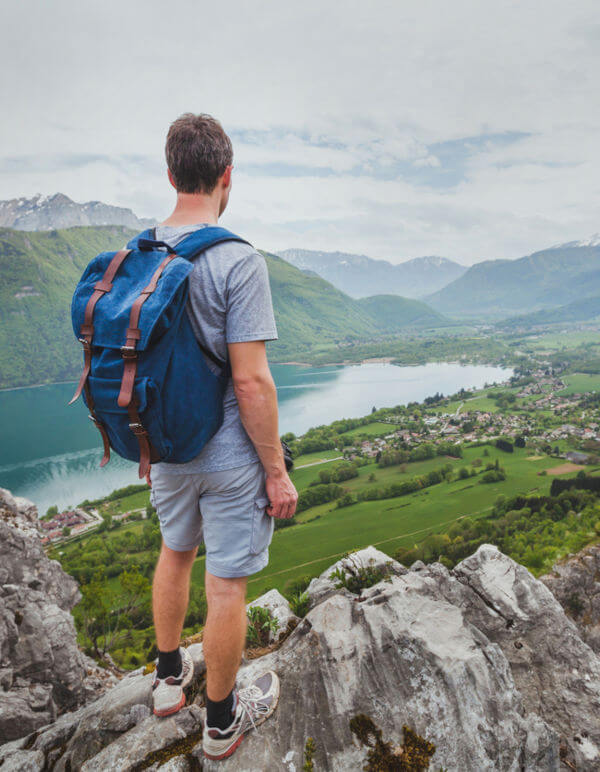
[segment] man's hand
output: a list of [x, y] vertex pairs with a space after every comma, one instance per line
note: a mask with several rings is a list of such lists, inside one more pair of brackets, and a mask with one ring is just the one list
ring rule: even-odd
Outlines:
[[297, 491], [288, 474], [285, 471], [283, 474], [266, 476], [266, 490], [267, 496], [270, 502], [266, 509], [266, 513], [270, 516], [282, 519], [289, 519], [295, 514], [298, 497]]

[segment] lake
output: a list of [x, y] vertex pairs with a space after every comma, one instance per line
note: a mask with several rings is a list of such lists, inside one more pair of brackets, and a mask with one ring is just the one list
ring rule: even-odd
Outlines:
[[[73, 383], [0, 391], [0, 486], [34, 501], [42, 514], [54, 503], [61, 508], [104, 495], [118, 487], [137, 482], [136, 466], [114, 455], [105, 469], [97, 467], [101, 456], [99, 434], [89, 419], [82, 400], [70, 407], [66, 405], [74, 390]], [[512, 375], [512, 370], [498, 367], [449, 363], [433, 363], [410, 367], [399, 367], [380, 362], [352, 366], [305, 367], [294, 365], [271, 365], [277, 387], [280, 407], [280, 431], [301, 434], [311, 427], [328, 423], [339, 418], [360, 417], [377, 408], [419, 401], [438, 392], [452, 394], [463, 388], [478, 387], [505, 380]]]

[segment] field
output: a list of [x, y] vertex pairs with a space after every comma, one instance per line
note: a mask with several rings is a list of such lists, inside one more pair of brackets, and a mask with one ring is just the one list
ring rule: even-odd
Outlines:
[[545, 351], [557, 351], [571, 349], [582, 344], [593, 343], [598, 343], [598, 333], [595, 331], [569, 330], [568, 341], [565, 337], [564, 333], [550, 332], [537, 336], [528, 337], [524, 343], [532, 349], [541, 349]]
[[[333, 502], [302, 512], [298, 525], [275, 532], [270, 552], [270, 566], [249, 580], [249, 598], [253, 599], [274, 587], [282, 591], [288, 581], [307, 575], [315, 576], [337, 560], [344, 552], [373, 544], [391, 555], [398, 547], [411, 545], [422, 540], [431, 532], [445, 530], [459, 518], [480, 516], [490, 510], [497, 495], [533, 492], [548, 493], [551, 480], [537, 473], [556, 465], [556, 460], [546, 456], [533, 461], [528, 458], [524, 449], [516, 449], [512, 455], [488, 446], [489, 456], [484, 458], [485, 462], [499, 459], [507, 474], [507, 480], [492, 484], [479, 484], [476, 478], [439, 484], [405, 497], [358, 503], [338, 510]], [[456, 466], [468, 466], [472, 460], [483, 456], [483, 447], [465, 448], [463, 459], [438, 458], [407, 465], [407, 470], [403, 475], [397, 466], [379, 470], [374, 464], [361, 468], [360, 478], [344, 482], [346, 488], [364, 486], [365, 475], [375, 472], [378, 485], [413, 476], [448, 462]], [[193, 571], [193, 583], [203, 584], [204, 556], [196, 560]]]
[[562, 380], [567, 384], [567, 388], [556, 393], [562, 396], [575, 393], [586, 393], [594, 391], [600, 391], [600, 374], [576, 373], [572, 375], [564, 376]]
[[564, 463], [547, 469], [547, 474], [553, 476], [566, 474], [578, 471], [585, 468], [585, 466], [571, 463]]
[[[492, 446], [463, 447], [464, 458], [440, 457], [380, 469], [374, 462], [360, 468], [358, 477], [345, 481], [342, 486], [352, 493], [371, 486], [382, 487], [426, 473], [448, 463], [454, 468], [467, 467], [477, 458], [484, 463], [497, 460], [506, 469], [507, 480], [491, 484], [480, 484], [476, 478], [441, 483], [407, 496], [381, 500], [360, 502], [340, 509], [332, 502], [309, 508], [297, 516], [298, 525], [276, 531], [271, 545], [269, 566], [249, 581], [249, 599], [255, 598], [273, 586], [283, 591], [288, 581], [307, 575], [316, 576], [345, 552], [372, 544], [391, 555], [401, 546], [411, 545], [425, 539], [430, 533], [447, 529], [456, 520], [463, 517], [478, 517], [490, 510], [497, 495], [533, 492], [548, 493], [552, 474], [576, 473], [582, 467], [572, 464], [557, 465], [556, 459], [543, 455], [531, 456], [526, 449], [515, 448], [515, 453], [505, 453]], [[312, 481], [317, 480], [319, 471], [335, 464], [336, 451], [324, 451], [299, 457], [292, 478], [299, 492], [306, 489]], [[145, 490], [102, 505], [98, 509], [114, 514], [146, 507], [150, 493]], [[122, 538], [126, 533], [140, 534], [145, 521], [124, 524], [103, 536], [110, 541]], [[199, 556], [194, 564], [193, 583], [203, 586], [204, 556]], [[370, 430], [371, 437], [390, 427], [386, 424], [374, 423], [360, 428]], [[61, 550], [66, 557], [77, 549], [78, 539], [62, 546]], [[112, 579], [109, 584], [116, 585], [117, 579]], [[541, 470], [546, 470], [546, 476], [540, 476]], [[94, 539], [92, 534], [83, 539]]]
[[390, 434], [398, 428], [392, 424], [381, 422], [373, 422], [373, 423], [365, 425], [341, 434], [340, 436], [349, 446], [356, 438], [361, 437], [369, 438], [382, 436], [386, 434]]

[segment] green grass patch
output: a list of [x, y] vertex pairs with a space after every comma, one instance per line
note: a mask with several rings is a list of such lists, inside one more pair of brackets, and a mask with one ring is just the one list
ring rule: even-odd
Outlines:
[[[458, 465], [468, 465], [473, 458], [482, 457], [484, 464], [497, 458], [508, 473], [505, 481], [483, 485], [474, 478], [436, 485], [405, 497], [360, 503], [339, 510], [331, 503], [312, 508], [302, 513], [300, 524], [276, 532], [271, 546], [269, 566], [249, 581], [249, 599], [255, 598], [273, 587], [282, 591], [288, 581], [308, 574], [316, 576], [346, 552], [373, 544], [390, 555], [400, 546], [410, 546], [422, 540], [433, 531], [444, 530], [460, 517], [478, 517], [490, 510], [498, 494], [512, 495], [526, 492], [548, 493], [552, 477], [537, 475], [538, 471], [556, 465], [557, 460], [546, 456], [538, 461], [527, 461], [525, 449], [518, 449], [510, 455], [487, 445], [490, 456], [483, 457], [483, 447], [465, 449], [465, 458], [457, 461]], [[192, 581], [203, 585], [204, 557], [195, 562]], [[444, 457], [418, 463], [434, 468], [451, 460]], [[393, 474], [394, 467], [374, 472]], [[406, 466], [414, 473], [416, 464]], [[344, 482], [344, 488], [357, 481]], [[369, 466], [362, 469], [373, 471], [375, 467]]]
[[366, 438], [381, 437], [394, 432], [400, 427], [396, 425], [383, 422], [374, 422], [343, 433], [339, 436], [345, 443], [350, 444], [357, 438], [363, 436]]
[[555, 393], [563, 397], [574, 393], [588, 393], [594, 391], [600, 391], [600, 374], [574, 373], [575, 374], [563, 376], [562, 379], [568, 386], [564, 389]]

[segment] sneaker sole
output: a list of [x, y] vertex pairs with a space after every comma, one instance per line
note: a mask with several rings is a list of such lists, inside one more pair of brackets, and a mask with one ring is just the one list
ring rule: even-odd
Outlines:
[[212, 755], [204, 751], [204, 755], [206, 759], [217, 761], [221, 760], [228, 757], [232, 755], [239, 746], [244, 738], [245, 734], [241, 734], [227, 750], [223, 753], [219, 755]]
[[186, 703], [186, 698], [184, 693], [180, 701], [177, 705], [170, 708], [162, 710], [158, 710], [154, 709], [154, 715], [159, 717], [163, 717], [174, 714], [184, 707]]

